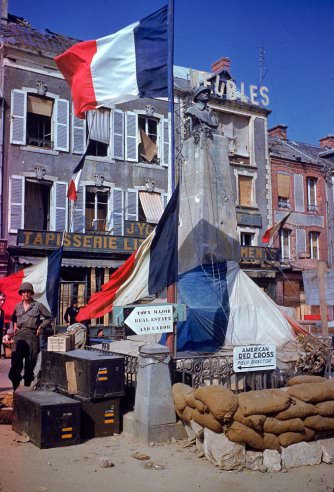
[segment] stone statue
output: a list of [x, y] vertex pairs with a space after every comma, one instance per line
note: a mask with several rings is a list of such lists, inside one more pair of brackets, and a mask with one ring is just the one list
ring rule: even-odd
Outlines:
[[185, 111], [185, 115], [190, 117], [191, 121], [191, 128], [190, 132], [195, 138], [196, 143], [199, 139], [199, 132], [205, 132], [207, 136], [212, 137], [212, 130], [217, 129], [218, 125], [218, 119], [214, 113], [208, 107], [208, 102], [210, 95], [211, 91], [209, 87], [201, 86], [196, 90], [193, 100], [195, 104], [191, 106]]

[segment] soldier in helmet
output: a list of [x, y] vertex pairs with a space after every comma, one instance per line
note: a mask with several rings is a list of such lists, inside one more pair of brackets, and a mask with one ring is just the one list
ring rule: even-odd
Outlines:
[[211, 131], [217, 128], [219, 123], [217, 118], [215, 114], [208, 108], [208, 103], [210, 96], [211, 89], [203, 85], [200, 85], [195, 92], [193, 99], [195, 104], [191, 106], [185, 111], [185, 115], [191, 118], [193, 132], [202, 129]]
[[11, 367], [9, 373], [9, 377], [12, 382], [14, 391], [18, 387], [22, 378], [21, 373], [24, 366], [24, 372], [23, 377], [25, 386], [30, 386], [34, 378], [34, 369], [40, 348], [39, 343], [39, 336], [42, 332], [53, 320], [53, 316], [43, 304], [33, 299], [34, 290], [32, 284], [28, 282], [23, 282], [18, 292], [22, 297], [21, 302], [16, 305], [12, 318], [14, 325], [14, 338]]

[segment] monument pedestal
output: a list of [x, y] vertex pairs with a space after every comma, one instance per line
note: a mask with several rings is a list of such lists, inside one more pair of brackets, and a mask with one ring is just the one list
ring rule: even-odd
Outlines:
[[147, 443], [153, 442], [157, 443], [166, 441], [172, 438], [181, 439], [187, 437], [186, 433], [181, 422], [176, 422], [176, 416], [172, 397], [170, 376], [169, 369], [169, 348], [158, 344], [144, 345], [139, 349], [139, 353], [135, 405], [135, 410], [124, 416], [123, 423], [123, 431], [131, 435], [135, 438], [143, 441]]

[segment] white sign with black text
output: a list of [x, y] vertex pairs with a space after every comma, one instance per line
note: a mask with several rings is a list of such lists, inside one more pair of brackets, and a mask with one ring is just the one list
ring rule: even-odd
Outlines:
[[124, 321], [128, 327], [132, 329], [137, 335], [173, 332], [173, 323], [174, 319], [173, 312], [173, 305], [165, 305], [163, 306], [139, 306], [133, 309], [129, 316]]
[[233, 348], [233, 366], [234, 372], [263, 371], [276, 369], [276, 345], [251, 345], [249, 346], [238, 346]]

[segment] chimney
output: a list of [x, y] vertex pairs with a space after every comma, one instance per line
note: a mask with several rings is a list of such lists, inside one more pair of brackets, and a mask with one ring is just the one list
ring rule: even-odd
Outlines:
[[7, 24], [8, 20], [8, 0], [1, 0], [0, 9], [1, 7], [1, 23], [6, 24]]
[[319, 140], [321, 149], [322, 148], [327, 148], [334, 149], [334, 135], [330, 135], [332, 134], [328, 135], [327, 136], [320, 139]]
[[289, 128], [285, 125], [279, 124], [269, 129], [268, 132], [269, 136], [273, 137], [277, 137], [282, 140], [287, 140], [287, 128]]
[[211, 71], [217, 74], [223, 71], [231, 72], [230, 71], [230, 67], [231, 63], [230, 58], [226, 57], [223, 57], [216, 61], [211, 65]]

